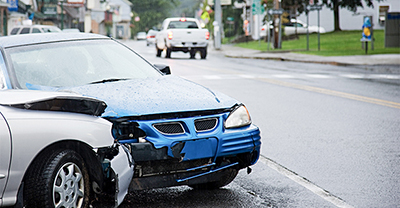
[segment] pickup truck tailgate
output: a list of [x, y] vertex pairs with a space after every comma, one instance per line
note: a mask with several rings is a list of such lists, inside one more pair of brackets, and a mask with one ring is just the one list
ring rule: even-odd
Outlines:
[[202, 29], [198, 30], [200, 29], [170, 29], [170, 32], [172, 32], [173, 36], [172, 40], [175, 42], [175, 41], [184, 42], [193, 42], [206, 41], [206, 34], [207, 30]]

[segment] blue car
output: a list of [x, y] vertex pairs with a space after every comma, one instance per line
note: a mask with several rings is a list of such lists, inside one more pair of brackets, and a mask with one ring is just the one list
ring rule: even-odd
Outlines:
[[[117, 143], [124, 146], [127, 154], [132, 155], [134, 167], [133, 179], [129, 181], [131, 190], [139, 190], [163, 187], [186, 185], [196, 189], [214, 189], [222, 187], [233, 181], [239, 170], [247, 168], [257, 162], [260, 152], [261, 139], [259, 128], [253, 124], [245, 105], [225, 95], [171, 74], [168, 66], [151, 64], [130, 48], [111, 38], [94, 34], [76, 33], [52, 33], [0, 37], [0, 86], [1, 90], [14, 89], [62, 92], [91, 98], [102, 101], [107, 105], [100, 116], [112, 124], [111, 133]], [[93, 105], [85, 105], [85, 102], [69, 103], [68, 108], [54, 109], [54, 105], [43, 105], [37, 110], [62, 111], [69, 112], [75, 107], [81, 112], [96, 110]], [[33, 105], [26, 103], [21, 108], [35, 110]], [[108, 174], [107, 165], [103, 165], [103, 175]], [[94, 175], [89, 168], [89, 175]], [[100, 191], [90, 190], [95, 194]]]

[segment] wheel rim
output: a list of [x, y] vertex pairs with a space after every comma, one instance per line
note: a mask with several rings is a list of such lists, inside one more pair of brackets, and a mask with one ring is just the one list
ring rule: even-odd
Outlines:
[[59, 208], [78, 208], [82, 207], [84, 196], [84, 181], [82, 172], [76, 164], [72, 163], [66, 163], [61, 167], [57, 173], [53, 186], [53, 199], [54, 207]]

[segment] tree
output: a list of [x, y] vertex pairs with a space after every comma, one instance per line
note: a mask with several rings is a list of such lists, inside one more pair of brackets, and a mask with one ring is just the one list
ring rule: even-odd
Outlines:
[[[356, 12], [358, 7], [364, 8], [363, 7], [362, 0], [322, 0], [322, 3], [332, 10], [333, 10], [334, 16], [334, 31], [340, 31], [341, 29], [340, 27], [339, 8], [346, 8], [351, 11]], [[368, 7], [373, 7], [373, 0], [364, 0], [364, 1]], [[382, 0], [377, 0], [378, 2]]]
[[147, 31], [152, 28], [158, 26], [165, 18], [170, 17], [171, 13], [175, 7], [179, 6], [180, 0], [129, 0], [133, 5], [132, 12], [133, 10], [134, 17], [138, 17], [141, 19], [137, 22], [133, 21], [136, 18], [132, 18], [132, 23], [134, 28], [133, 29], [132, 34], [135, 34], [140, 31]]
[[[351, 11], [356, 12], [358, 7], [364, 8], [363, 1], [363, 0], [314, 0], [316, 4], [321, 2], [333, 11], [334, 15], [334, 30], [337, 31], [341, 31], [340, 26], [339, 9], [342, 8], [346, 8]], [[299, 12], [300, 14], [306, 10], [305, 6], [309, 4], [309, 0], [282, 0], [282, 8], [286, 9], [287, 10], [291, 9], [293, 14], [293, 8]], [[367, 7], [373, 7], [373, 2], [374, 0], [364, 0], [364, 1]], [[381, 0], [376, 0], [377, 1], [383, 1]]]

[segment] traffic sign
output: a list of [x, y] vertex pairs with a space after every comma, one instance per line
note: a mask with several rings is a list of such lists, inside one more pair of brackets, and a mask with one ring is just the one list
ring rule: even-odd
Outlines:
[[313, 5], [308, 5], [308, 10], [312, 11], [313, 10], [321, 10], [322, 8], [322, 4], [317, 5], [319, 4], [315, 4]]
[[271, 15], [282, 15], [284, 11], [283, 9], [270, 9], [269, 11], [268, 9], [268, 14]]
[[263, 14], [265, 11], [264, 7], [261, 5], [261, 1], [259, 0], [253, 0], [252, 7], [252, 14], [255, 15], [259, 14]]

